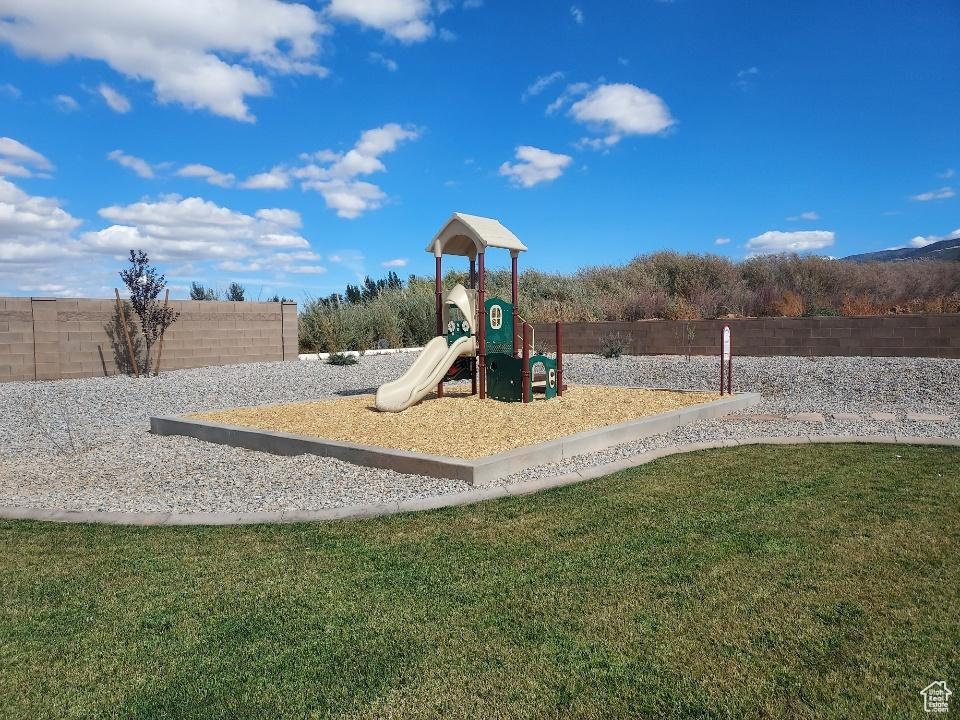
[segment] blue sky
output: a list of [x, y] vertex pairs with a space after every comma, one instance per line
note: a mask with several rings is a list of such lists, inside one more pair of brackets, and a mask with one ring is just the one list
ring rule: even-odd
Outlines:
[[256, 0], [124, 1], [0, 0], [0, 294], [110, 296], [126, 247], [143, 247], [158, 262], [179, 298], [193, 279], [219, 287], [238, 280], [253, 298], [279, 293], [297, 299], [333, 292], [365, 275], [432, 273], [432, 259], [423, 249], [453, 210], [499, 218], [530, 247], [520, 267], [567, 271], [663, 249], [730, 255], [796, 250], [836, 256], [926, 242], [960, 233], [960, 5], [954, 0], [919, 2], [709, 2], [705, 0], [516, 3], [493, 0], [337, 0], [309, 3]]

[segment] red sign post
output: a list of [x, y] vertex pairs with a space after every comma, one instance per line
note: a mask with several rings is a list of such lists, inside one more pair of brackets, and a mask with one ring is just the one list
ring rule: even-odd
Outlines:
[[721, 340], [720, 384], [720, 394], [723, 395], [725, 389], [727, 394], [732, 394], [732, 350], [731, 333], [729, 325], [724, 324], [722, 329]]

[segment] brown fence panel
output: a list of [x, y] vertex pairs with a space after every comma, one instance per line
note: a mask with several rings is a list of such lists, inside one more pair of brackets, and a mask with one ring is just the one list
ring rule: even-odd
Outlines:
[[[114, 299], [0, 298], [0, 381], [73, 378], [118, 374], [129, 363]], [[162, 370], [267, 361], [298, 360], [297, 308], [295, 303], [170, 301], [170, 306], [181, 315], [167, 332], [164, 342]]]
[[[767, 318], [743, 318], [724, 320], [673, 321], [659, 320], [632, 322], [577, 322], [564, 324], [564, 347], [566, 353], [596, 353], [601, 351], [610, 337], [618, 334], [627, 340], [628, 353], [641, 355], [672, 354], [719, 355], [721, 329], [725, 323], [731, 326], [734, 354], [752, 356], [892, 356], [960, 358], [960, 314], [938, 314], [934, 315], [902, 315], [851, 317]], [[555, 350], [552, 323], [535, 324], [537, 346], [548, 351]]]

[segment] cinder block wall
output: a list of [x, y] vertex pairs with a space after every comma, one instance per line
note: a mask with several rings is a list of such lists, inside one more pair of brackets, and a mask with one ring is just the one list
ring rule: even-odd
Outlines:
[[[730, 324], [734, 354], [751, 356], [894, 356], [960, 358], [960, 314], [900, 315], [861, 317], [755, 318], [690, 321], [690, 335], [684, 322], [659, 320], [628, 322], [564, 323], [564, 351], [568, 353], [596, 353], [602, 349], [608, 336], [618, 333], [626, 339], [625, 351], [629, 354], [687, 354], [702, 355], [718, 355], [722, 325]], [[553, 351], [555, 330], [553, 324], [535, 324], [537, 346]]]
[[[116, 300], [32, 298], [0, 298], [0, 381], [72, 378], [115, 374], [128, 363], [124, 334], [116, 316]], [[180, 313], [180, 318], [169, 329], [164, 339], [161, 370], [179, 369], [215, 365], [298, 359], [298, 324], [296, 303], [170, 301], [171, 307]], [[137, 342], [138, 327], [127, 306], [126, 311]]]

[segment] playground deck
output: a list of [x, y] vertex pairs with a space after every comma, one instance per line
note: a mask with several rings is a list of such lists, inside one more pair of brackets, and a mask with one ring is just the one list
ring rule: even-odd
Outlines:
[[359, 395], [341, 398], [193, 414], [189, 417], [220, 423], [455, 458], [475, 459], [582, 432], [715, 400], [720, 397], [718, 393], [669, 391], [606, 386], [572, 386], [559, 398], [526, 404], [481, 400], [469, 394], [469, 387], [447, 386], [443, 399], [432, 396], [400, 413], [377, 412], [373, 395]]

